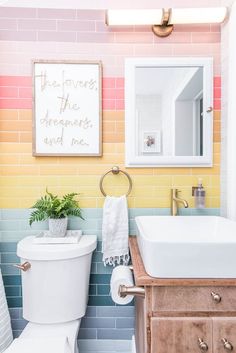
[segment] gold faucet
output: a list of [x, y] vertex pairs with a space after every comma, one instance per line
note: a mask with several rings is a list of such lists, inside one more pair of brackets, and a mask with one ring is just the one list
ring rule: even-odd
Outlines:
[[172, 189], [171, 190], [171, 214], [172, 216], [176, 216], [178, 212], [178, 203], [182, 203], [186, 209], [187, 207], [188, 209], [188, 202], [184, 199], [179, 198], [178, 195], [179, 190], [175, 188], [174, 188]]

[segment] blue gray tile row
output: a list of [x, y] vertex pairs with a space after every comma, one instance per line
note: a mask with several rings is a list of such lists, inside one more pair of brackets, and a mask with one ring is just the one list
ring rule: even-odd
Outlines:
[[78, 341], [79, 347], [79, 351], [82, 353], [86, 352], [95, 353], [113, 353], [117, 352], [122, 353], [126, 353], [131, 352], [131, 341], [129, 340], [89, 340], [83, 339], [85, 340], [80, 340]]
[[[130, 340], [134, 332], [134, 307], [122, 307], [118, 306], [114, 307], [104, 307], [88, 306], [87, 311], [85, 316], [82, 320], [80, 329], [79, 334], [79, 339], [103, 339], [110, 340], [108, 339], [123, 340]], [[10, 312], [14, 337], [18, 337], [21, 332], [28, 322], [22, 318], [22, 308], [11, 308]]]

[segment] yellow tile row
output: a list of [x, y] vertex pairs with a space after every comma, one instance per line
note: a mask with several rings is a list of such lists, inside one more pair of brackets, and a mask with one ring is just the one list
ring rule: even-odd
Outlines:
[[[45, 193], [46, 187], [52, 192], [61, 195], [71, 192], [78, 192], [82, 207], [102, 207], [104, 199], [99, 188], [99, 177], [90, 176], [82, 177], [60, 176], [51, 177], [53, 176], [46, 177], [40, 176], [34, 177], [26, 176], [18, 177], [0, 177], [0, 207], [9, 207], [13, 208], [18, 207], [20, 202], [21, 207], [30, 207], [35, 201], [38, 198]], [[170, 188], [177, 187], [182, 191], [181, 195], [189, 201], [190, 207], [194, 207], [194, 200], [191, 194], [192, 186], [197, 184], [197, 177], [191, 177], [189, 179], [185, 176], [183, 180], [179, 176], [171, 177], [158, 177], [152, 176], [142, 177], [136, 176], [133, 180], [133, 188], [129, 198], [129, 203], [130, 207], [169, 207], [170, 201]], [[203, 184], [206, 190], [206, 201], [207, 207], [219, 207], [220, 194], [219, 177], [209, 176], [203, 179]], [[120, 185], [116, 179], [115, 184], [111, 177], [106, 179], [108, 179], [104, 187], [106, 194], [116, 196], [126, 194], [128, 188], [127, 181], [122, 180]]]
[[[163, 198], [128, 198], [128, 204], [129, 208], [170, 208], [170, 203], [169, 199]], [[7, 198], [1, 197], [0, 200], [0, 208], [30, 208], [35, 202], [35, 198], [21, 197], [22, 198], [16, 197], [12, 198], [6, 197]], [[80, 206], [83, 208], [102, 208], [104, 203], [104, 198], [100, 197], [101, 198], [80, 198]], [[220, 208], [220, 198], [207, 198], [206, 201], [206, 208]], [[194, 207], [194, 200], [189, 199], [188, 202], [190, 208]]]

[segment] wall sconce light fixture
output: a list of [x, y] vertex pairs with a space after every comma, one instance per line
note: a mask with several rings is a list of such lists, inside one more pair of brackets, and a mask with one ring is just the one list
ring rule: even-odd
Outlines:
[[113, 26], [146, 25], [152, 25], [153, 32], [158, 36], [163, 37], [170, 35], [173, 30], [173, 26], [176, 24], [211, 24], [220, 23], [224, 21], [226, 17], [227, 13], [227, 7], [216, 7], [214, 8], [189, 8], [167, 9], [149, 9], [127, 10], [107, 10], [106, 17], [106, 24], [109, 26]]

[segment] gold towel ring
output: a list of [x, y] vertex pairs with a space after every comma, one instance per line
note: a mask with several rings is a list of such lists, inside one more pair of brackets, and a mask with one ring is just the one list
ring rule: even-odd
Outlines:
[[118, 166], [114, 166], [114, 167], [103, 175], [100, 180], [100, 189], [103, 195], [106, 197], [107, 195], [104, 190], [103, 187], [103, 181], [106, 175], [110, 173], [114, 174], [115, 175], [120, 173], [120, 172], [124, 174], [128, 179], [129, 183], [129, 187], [128, 191], [126, 195], [127, 196], [129, 195], [132, 189], [132, 181], [130, 176], [127, 172], [120, 170]]

